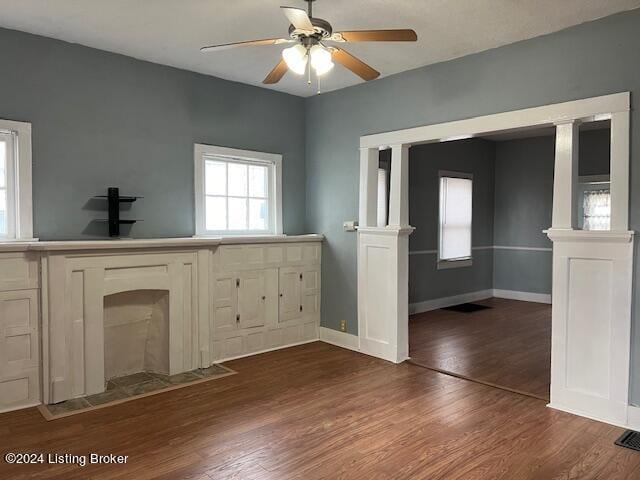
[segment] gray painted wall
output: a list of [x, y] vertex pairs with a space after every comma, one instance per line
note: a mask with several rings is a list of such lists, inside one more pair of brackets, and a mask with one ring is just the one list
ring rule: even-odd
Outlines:
[[[551, 136], [496, 142], [494, 244], [498, 246], [519, 247], [552, 248], [552, 243], [542, 231], [551, 227], [555, 138]], [[548, 251], [496, 249], [494, 253], [494, 288], [527, 292], [550, 294], [552, 285], [552, 253]], [[610, 129], [581, 131], [579, 146], [579, 175], [595, 175], [608, 174], [610, 169]]]
[[[494, 200], [494, 168], [495, 144], [479, 138], [459, 141], [429, 144], [412, 147], [409, 152], [410, 184], [410, 224], [416, 228], [409, 241], [412, 252], [438, 249], [439, 170], [447, 170], [473, 174], [473, 209], [472, 240], [473, 246], [491, 246], [493, 242]], [[409, 258], [409, 302], [413, 303], [492, 288], [493, 278], [493, 250], [474, 250], [471, 267], [437, 270], [437, 254], [412, 254]]]
[[305, 233], [304, 99], [146, 62], [123, 56], [23, 33], [0, 29], [0, 45], [12, 47], [3, 49], [4, 68], [0, 77], [0, 118], [31, 122], [33, 126], [33, 179], [35, 233], [42, 239], [71, 239], [104, 236], [107, 225], [92, 223], [92, 219], [105, 218], [104, 202], [88, 201], [92, 196], [106, 193], [107, 186], [119, 186], [123, 193], [143, 195], [144, 199], [133, 204], [129, 216], [145, 220], [133, 226], [129, 234], [134, 237], [188, 236], [194, 234], [193, 144], [197, 142], [283, 154], [283, 180], [284, 228], [287, 233]]
[[[549, 35], [415, 70], [307, 99], [306, 119], [307, 223], [309, 230], [324, 232], [327, 237], [323, 254], [323, 277], [331, 280], [323, 282], [322, 321], [324, 326], [337, 329], [341, 319], [347, 320], [348, 332], [357, 333], [356, 286], [356, 236], [342, 231], [342, 221], [357, 218], [358, 208], [359, 136], [368, 134], [417, 126], [625, 91], [632, 91], [631, 181], [631, 228], [638, 230], [640, 223], [640, 125], [637, 111], [640, 105], [640, 46], [637, 33], [640, 29], [640, 11], [636, 10], [613, 16]], [[640, 332], [638, 315], [634, 313], [633, 399], [640, 401]], [[635, 301], [640, 300], [640, 289], [635, 288]]]
[[[542, 231], [551, 225], [553, 186], [554, 154], [555, 150], [554, 137], [537, 137], [524, 139], [496, 142], [494, 244], [498, 246], [521, 247], [552, 248], [552, 243]], [[495, 249], [494, 254], [494, 288], [499, 289], [551, 294], [551, 281], [552, 253], [544, 251]]]

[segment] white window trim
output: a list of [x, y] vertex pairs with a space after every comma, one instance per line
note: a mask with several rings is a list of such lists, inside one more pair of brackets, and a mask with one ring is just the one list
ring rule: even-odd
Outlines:
[[[453, 259], [443, 259], [440, 257], [441, 251], [441, 206], [439, 203], [438, 208], [438, 236], [437, 259], [437, 270], [446, 269], [468, 267], [472, 266], [473, 258], [473, 227], [471, 230], [471, 252], [469, 258]], [[452, 178], [468, 179], [472, 181], [472, 193], [473, 191], [473, 174], [461, 172], [442, 170], [438, 172], [438, 194], [440, 199], [441, 178], [445, 177]], [[472, 220], [473, 218], [473, 211], [472, 213]]]
[[[194, 183], [195, 205], [195, 218], [196, 236], [229, 236], [264, 235], [279, 235], [283, 234], [282, 209], [282, 155], [269, 153], [259, 152], [202, 144], [194, 144]], [[270, 197], [269, 209], [270, 213], [270, 223], [268, 232], [244, 231], [207, 231], [205, 220], [205, 186], [204, 163], [206, 156], [213, 156], [248, 162], [258, 162], [269, 163], [273, 165], [273, 178], [271, 178], [269, 188], [273, 193]]]
[[13, 221], [13, 230], [10, 237], [0, 237], [0, 241], [19, 241], [34, 240], [33, 235], [33, 211], [32, 188], [32, 139], [31, 132], [32, 128], [30, 123], [5, 120], [0, 119], [0, 130], [13, 133], [16, 139], [13, 175], [13, 199], [8, 203]]

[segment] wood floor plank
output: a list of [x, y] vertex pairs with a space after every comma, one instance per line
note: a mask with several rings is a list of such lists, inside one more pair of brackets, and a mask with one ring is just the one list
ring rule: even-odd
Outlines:
[[478, 302], [492, 308], [471, 313], [463, 313], [446, 310], [436, 310], [411, 316], [409, 329], [411, 358], [417, 364], [491, 385], [504, 387], [512, 391], [525, 393], [548, 401], [550, 385], [551, 323], [551, 305], [493, 298]]
[[0, 455], [8, 452], [109, 453], [130, 455], [126, 465], [8, 465], [0, 460], [0, 478], [13, 479], [135, 479], [256, 480], [483, 479], [517, 480], [522, 479], [581, 478], [634, 479], [640, 471], [640, 454], [613, 445], [621, 429], [547, 408], [542, 401], [444, 375], [406, 363], [397, 365], [319, 342], [229, 362], [237, 375], [46, 423], [34, 408], [0, 415], [0, 425], [7, 434], [0, 437]]

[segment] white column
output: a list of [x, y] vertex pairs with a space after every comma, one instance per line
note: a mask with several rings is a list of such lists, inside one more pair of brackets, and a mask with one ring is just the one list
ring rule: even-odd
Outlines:
[[556, 124], [556, 144], [554, 177], [552, 229], [575, 229], [577, 225], [577, 214], [575, 193], [578, 179], [578, 164], [579, 152], [578, 145], [579, 135], [578, 128], [579, 124], [575, 120], [566, 123]]
[[629, 133], [630, 121], [629, 111], [612, 113], [611, 125], [610, 185], [611, 199], [611, 231], [627, 231], [629, 219]]
[[359, 205], [359, 226], [364, 227], [372, 227], [376, 226], [377, 205], [377, 175], [379, 163], [379, 150], [374, 148], [360, 148], [360, 182]]
[[390, 184], [389, 219], [389, 226], [401, 227], [405, 227], [409, 226], [409, 158], [408, 152], [410, 146], [406, 144], [392, 145], [391, 173]]

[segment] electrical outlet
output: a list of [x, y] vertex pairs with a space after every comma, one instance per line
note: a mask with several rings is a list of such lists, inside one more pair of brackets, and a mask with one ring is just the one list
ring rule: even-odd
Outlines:
[[345, 332], [347, 331], [347, 327], [346, 320], [341, 320], [340, 323], [340, 331]]

